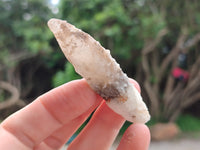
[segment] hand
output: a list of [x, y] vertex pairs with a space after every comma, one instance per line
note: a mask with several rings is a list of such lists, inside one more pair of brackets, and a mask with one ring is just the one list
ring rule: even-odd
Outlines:
[[[5, 150], [57, 150], [62, 147], [79, 127], [88, 117], [93, 111], [97, 108], [93, 116], [87, 125], [74, 141], [68, 147], [69, 150], [108, 150], [112, 144], [120, 129], [125, 121], [121, 116], [113, 112], [103, 101], [101, 97], [93, 92], [85, 80], [76, 80], [63, 85], [50, 91], [39, 97], [29, 105], [7, 118], [4, 122], [1, 123], [0, 130], [0, 149]], [[124, 134], [117, 150], [147, 150], [150, 140], [150, 134], [148, 129], [145, 125], [139, 124], [132, 124]], [[137, 89], [139, 85], [132, 81]]]

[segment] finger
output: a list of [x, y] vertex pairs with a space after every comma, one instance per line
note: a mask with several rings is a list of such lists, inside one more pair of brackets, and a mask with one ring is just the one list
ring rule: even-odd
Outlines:
[[[90, 110], [86, 112], [88, 114], [86, 115], [84, 114], [73, 120], [68, 123], [62, 127], [58, 130], [56, 131], [42, 143], [37, 147], [41, 147], [38, 149], [45, 149], [45, 147], [51, 148], [54, 149], [59, 149], [62, 145], [66, 143], [71, 136], [72, 136], [74, 132], [71, 131], [75, 131], [85, 120], [90, 114], [93, 111], [91, 110]], [[135, 85], [137, 89], [140, 89], [139, 85], [135, 80], [131, 79], [131, 82]]]
[[71, 82], [57, 88], [41, 96], [35, 101], [31, 104], [11, 116], [5, 121], [1, 124], [2, 128], [10, 133], [17, 138], [28, 147], [32, 148], [48, 137], [53, 132], [60, 128], [64, 124], [77, 117], [89, 109], [95, 109], [99, 104], [101, 100], [99, 96], [89, 87], [85, 80], [78, 80]]
[[53, 133], [48, 137], [42, 143], [38, 145], [35, 149], [39, 150], [48, 149], [53, 149], [51, 150], [59, 149], [65, 144], [74, 133], [85, 121], [93, 111], [93, 109], [90, 109], [84, 113], [71, 121], [65, 124], [60, 128]]
[[147, 126], [143, 124], [132, 124], [125, 132], [117, 149], [118, 150], [148, 150], [149, 145], [150, 141], [150, 134], [149, 130]]
[[141, 93], [141, 89], [140, 86], [136, 80], [129, 78], [129, 80], [135, 87], [139, 92], [140, 93]]
[[11, 134], [8, 131], [4, 130], [1, 126], [0, 128], [0, 150], [30, 150], [32, 149], [28, 147], [22, 143]]
[[114, 112], [107, 106], [105, 102], [104, 101], [96, 111], [91, 119], [87, 125], [74, 141], [69, 145], [68, 150], [80, 150], [78, 149], [85, 150], [105, 150], [109, 149], [123, 124], [125, 120], [120, 116]]
[[[68, 150], [75, 150], [79, 149], [84, 150], [88, 150], [92, 149], [99, 150], [105, 150], [109, 149], [117, 135], [120, 129], [125, 121], [121, 116], [117, 114], [108, 107], [104, 101], [101, 106], [97, 109], [92, 118], [88, 124], [75, 140], [69, 145]], [[132, 83], [137, 86], [139, 87], [139, 85], [135, 82], [132, 79]]]

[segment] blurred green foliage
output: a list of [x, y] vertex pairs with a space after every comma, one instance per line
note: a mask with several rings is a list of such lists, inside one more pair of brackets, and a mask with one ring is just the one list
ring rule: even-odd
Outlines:
[[179, 116], [176, 122], [180, 129], [184, 132], [195, 132], [200, 131], [200, 119], [191, 115], [187, 114], [183, 114]]
[[111, 50], [112, 55], [120, 61], [127, 59], [131, 59], [132, 51], [139, 51], [143, 46], [143, 39], [147, 37], [154, 37], [160, 29], [164, 27], [165, 23], [161, 14], [149, 15], [141, 11], [144, 7], [135, 2], [127, 1], [125, 2], [121, 0], [96, 0], [92, 1], [84, 0], [75, 0], [77, 1], [70, 0], [64, 1], [66, 0], [61, 0], [60, 7], [60, 11], [62, 18], [73, 24], [94, 36], [103, 46]]
[[47, 54], [52, 51], [52, 47], [49, 44], [50, 39], [53, 37], [46, 24], [47, 20], [53, 15], [47, 4], [50, 2], [46, 0], [39, 1], [41, 0], [0, 0], [0, 35], [1, 33], [0, 40], [0, 65], [9, 67], [10, 62], [15, 62], [8, 59], [15, 57], [15, 58], [21, 54], [25, 53], [32, 54]]
[[61, 85], [72, 80], [79, 79], [82, 77], [76, 73], [73, 66], [68, 61], [65, 65], [64, 71], [60, 71], [56, 72], [56, 73], [53, 78], [53, 86], [56, 87]]
[[85, 0], [60, 0], [60, 15], [62, 19], [64, 19], [94, 36], [102, 45], [111, 50], [112, 54], [121, 61], [129, 59], [134, 58], [133, 53], [135, 51], [141, 51], [144, 45], [145, 40], [154, 38], [161, 29], [166, 28], [170, 28], [169, 40], [173, 40], [171, 44], [176, 41], [177, 35], [182, 29], [182, 26], [187, 26], [191, 33], [198, 30], [199, 21], [200, 14], [198, 10], [199, 8], [198, 2], [194, 0], [190, 1], [183, 1], [165, 0], [161, 1], [157, 0], [148, 0], [150, 1], [142, 0], [91, 0], [93, 1]]
[[[58, 86], [68, 81], [80, 78], [80, 76], [76, 74], [71, 64], [67, 62], [62, 54], [58, 49], [58, 45], [53, 35], [48, 28], [46, 23], [50, 18], [55, 17], [63, 19], [92, 35], [96, 39], [106, 48], [111, 50], [112, 55], [121, 65], [124, 71], [129, 73], [131, 76], [135, 76], [137, 72], [142, 79], [144, 75], [140, 68], [142, 60], [141, 53], [144, 46], [145, 42], [150, 41], [155, 38], [158, 33], [161, 29], [167, 28], [169, 32], [165, 38], [159, 43], [158, 61], [159, 65], [163, 59], [170, 51], [176, 43], [177, 39], [181, 32], [188, 32], [191, 37], [196, 33], [199, 32], [200, 18], [200, 3], [195, 0], [188, 1], [186, 0], [161, 0], [163, 1], [157, 0], [60, 0], [59, 7], [59, 14], [53, 14], [51, 7], [50, 0], [0, 0], [0, 68], [14, 68], [20, 55], [23, 54], [37, 55], [41, 57], [43, 64], [51, 69], [55, 73], [51, 82], [54, 87]], [[151, 74], [150, 79], [151, 84], [156, 83], [158, 78], [155, 74]], [[162, 100], [163, 93], [158, 93], [162, 95], [158, 98]], [[0, 77], [2, 79], [5, 74], [3, 72]], [[163, 84], [158, 88], [164, 88]], [[165, 74], [169, 75], [170, 71]]]
[[3, 93], [1, 91], [0, 96], [0, 102], [4, 101], [5, 97]]
[[[112, 56], [120, 63], [122, 67], [125, 71], [129, 69], [133, 71], [137, 64], [141, 62], [141, 59], [138, 55], [144, 45], [144, 39], [148, 38], [152, 38], [156, 36], [159, 31], [167, 25], [164, 19], [162, 14], [149, 14], [145, 6], [141, 6], [137, 1], [107, 0], [95, 0], [91, 1], [85, 0], [60, 0], [59, 9], [61, 18], [73, 24], [77, 27], [90, 34], [97, 40], [106, 48], [111, 50]], [[53, 86], [57, 85], [55, 83], [61, 74], [61, 70], [53, 80]], [[65, 78], [60, 78], [61, 82], [59, 83], [63, 83], [66, 81]], [[129, 68], [126, 67], [129, 66]]]
[[[183, 46], [187, 45], [190, 40], [196, 33], [200, 32], [199, 27], [199, 20], [198, 22], [200, 5], [197, 0], [188, 1], [176, 0], [178, 1], [170, 0], [110, 0], [95, 0], [91, 1], [87, 0], [60, 0], [59, 9], [61, 18], [75, 25], [76, 27], [80, 28], [90, 34], [102, 44], [105, 48], [110, 49], [112, 55], [119, 63], [124, 71], [131, 77], [136, 76], [136, 73], [141, 79], [141, 86], [146, 78], [150, 77], [148, 81], [152, 90], [157, 89], [156, 97], [160, 102], [158, 108], [157, 115], [160, 121], [168, 121], [168, 118], [163, 120], [162, 107], [163, 109], [162, 103], [164, 96], [165, 89], [167, 85], [167, 78], [171, 75], [172, 65], [170, 64], [166, 66], [162, 77], [162, 83], [158, 78], [160, 66], [165, 58], [172, 50], [175, 46], [180, 35], [184, 33], [188, 35], [185, 40]], [[148, 55], [149, 59], [147, 63], [150, 64], [148, 77], [145, 77], [144, 69], [142, 65], [142, 51], [145, 46], [149, 44], [150, 45], [162, 29], [167, 29], [167, 34], [156, 46], [156, 50], [151, 50], [156, 53], [155, 55], [151, 54]], [[191, 48], [191, 51], [196, 51], [192, 53], [197, 53], [197, 49]], [[159, 83], [160, 84], [156, 89], [153, 85]], [[192, 59], [195, 55], [191, 54], [190, 56]], [[156, 101], [150, 100], [150, 104]], [[190, 65], [195, 62], [191, 60]], [[151, 59], [157, 59], [154, 61]]]

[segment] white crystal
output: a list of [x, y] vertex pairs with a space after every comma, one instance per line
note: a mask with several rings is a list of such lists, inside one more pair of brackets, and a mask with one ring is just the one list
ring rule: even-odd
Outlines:
[[106, 101], [109, 107], [122, 116], [127, 120], [133, 122], [137, 122], [144, 123], [148, 121], [150, 117], [147, 107], [143, 101], [141, 96], [134, 86], [129, 82], [127, 75], [123, 73], [118, 63], [112, 57], [109, 50], [107, 50], [101, 46], [99, 42], [94, 39], [88, 34], [84, 32], [70, 24], [65, 21], [57, 19], [51, 19], [48, 23], [49, 27], [54, 34], [61, 48], [67, 59], [71, 62], [75, 69], [80, 75], [86, 79], [91, 88], [103, 97]]

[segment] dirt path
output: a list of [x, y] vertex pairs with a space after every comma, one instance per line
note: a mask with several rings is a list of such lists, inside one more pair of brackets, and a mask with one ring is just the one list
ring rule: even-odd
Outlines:
[[200, 150], [200, 138], [196, 139], [197, 138], [182, 138], [184, 139], [179, 139], [171, 141], [154, 142], [151, 142], [151, 144], [149, 150]]
[[[196, 138], [188, 137], [183, 137], [173, 140], [167, 141], [155, 142], [155, 141], [150, 144], [149, 150], [200, 150], [200, 137]], [[117, 147], [120, 139], [117, 139], [110, 150], [116, 150]]]
[[[186, 137], [181, 137], [183, 138], [179, 138], [174, 140], [167, 141], [155, 142], [151, 142], [149, 149], [150, 150], [200, 150], [200, 137], [196, 138]], [[115, 142], [111, 148], [110, 150], [116, 150], [117, 147], [120, 140], [120, 138], [117, 138]], [[66, 150], [67, 146], [66, 146], [61, 149], [62, 150]]]

